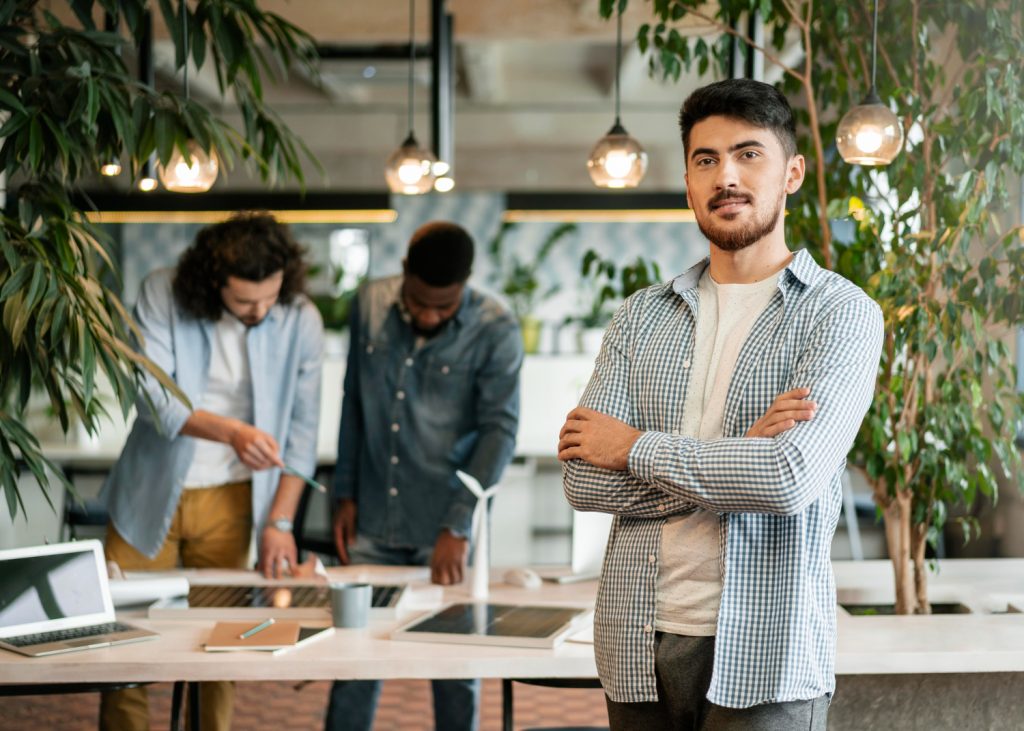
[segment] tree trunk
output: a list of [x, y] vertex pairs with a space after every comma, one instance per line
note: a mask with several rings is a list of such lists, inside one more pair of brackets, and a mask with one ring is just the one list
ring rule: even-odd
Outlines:
[[917, 606], [914, 577], [911, 572], [911, 494], [903, 489], [894, 497], [884, 509], [883, 514], [888, 551], [894, 568], [895, 586], [895, 613], [900, 614], [911, 614], [916, 612]]
[[925, 565], [925, 552], [927, 532], [927, 525], [923, 523], [913, 526], [913, 548], [912, 552], [914, 571], [914, 583], [917, 606], [914, 611], [918, 614], [931, 614], [931, 609], [927, 594], [927, 575]]

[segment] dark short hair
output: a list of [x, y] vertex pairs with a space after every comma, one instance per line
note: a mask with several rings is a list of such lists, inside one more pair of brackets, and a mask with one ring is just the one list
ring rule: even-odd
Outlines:
[[474, 255], [474, 241], [466, 230], [451, 222], [435, 221], [423, 225], [415, 231], [410, 241], [406, 259], [405, 272], [418, 277], [431, 287], [443, 287], [465, 282], [470, 276]]
[[758, 127], [771, 130], [777, 138], [788, 158], [796, 154], [796, 126], [792, 109], [786, 97], [772, 85], [750, 79], [730, 79], [713, 83], [697, 89], [684, 102], [679, 113], [679, 124], [685, 153], [689, 146], [690, 131], [697, 123], [710, 116], [724, 116], [741, 120]]
[[289, 304], [296, 295], [304, 292], [307, 265], [304, 259], [305, 250], [293, 238], [287, 226], [278, 222], [271, 214], [262, 212], [242, 212], [223, 222], [205, 227], [199, 231], [192, 245], [182, 253], [172, 282], [176, 301], [183, 310], [198, 319], [218, 320], [224, 308], [220, 291], [226, 284], [229, 276], [258, 283], [279, 271], [284, 272], [278, 303]]

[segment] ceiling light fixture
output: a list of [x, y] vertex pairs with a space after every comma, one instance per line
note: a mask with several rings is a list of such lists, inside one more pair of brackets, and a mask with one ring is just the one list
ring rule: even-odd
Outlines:
[[615, 121], [608, 133], [597, 142], [590, 154], [587, 165], [590, 176], [595, 185], [599, 187], [616, 189], [637, 187], [646, 172], [648, 157], [642, 146], [625, 130], [620, 121], [620, 89], [622, 14], [622, 0], [616, 3], [617, 15], [616, 57], [614, 87], [615, 97]]
[[[122, 166], [117, 155], [113, 154], [99, 167], [101, 175], [108, 177], [114, 177], [119, 175], [122, 171]], [[118, 29], [116, 19], [111, 13], [107, 12], [104, 17], [104, 32], [112, 34], [118, 34]], [[115, 46], [115, 52], [120, 58], [121, 54], [121, 47], [120, 43]]]
[[137, 183], [137, 188], [143, 192], [152, 192], [158, 188], [158, 183], [155, 171], [156, 165], [154, 156], [150, 156], [142, 166], [141, 175]]
[[415, 55], [414, 34], [415, 0], [409, 0], [409, 56], [408, 79], [408, 135], [399, 148], [390, 155], [386, 163], [385, 174], [389, 190], [393, 193], [411, 195], [423, 194], [432, 190], [436, 177], [433, 167], [437, 160], [428, 149], [420, 147], [414, 133], [414, 71]]
[[875, 0], [873, 10], [871, 80], [869, 91], [861, 103], [848, 111], [841, 120], [837, 128], [836, 141], [840, 155], [847, 163], [873, 166], [888, 165], [901, 150], [903, 139], [903, 130], [897, 115], [877, 96], [875, 83], [876, 77], [878, 2]]
[[[215, 151], [211, 148], [208, 154], [195, 139], [188, 139], [185, 145], [187, 156], [181, 151], [180, 146], [176, 145], [166, 166], [159, 166], [159, 176], [164, 185], [169, 191], [183, 193], [202, 193], [210, 190], [217, 178], [219, 170], [219, 161]], [[188, 70], [190, 50], [189, 45], [189, 33], [187, 21], [187, 6], [185, 0], [181, 0], [180, 12], [182, 19], [183, 51], [183, 84], [185, 105], [189, 100], [189, 89]]]

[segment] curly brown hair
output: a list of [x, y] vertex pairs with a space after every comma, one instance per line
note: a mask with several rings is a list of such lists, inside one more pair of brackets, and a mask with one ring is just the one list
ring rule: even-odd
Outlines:
[[284, 272], [278, 303], [289, 304], [297, 294], [304, 293], [307, 268], [305, 249], [294, 240], [288, 227], [266, 212], [241, 212], [226, 221], [206, 227], [199, 231], [193, 244], [181, 254], [173, 280], [173, 292], [178, 305], [186, 312], [198, 319], [218, 320], [224, 309], [220, 291], [226, 284], [229, 276], [258, 283], [278, 271]]

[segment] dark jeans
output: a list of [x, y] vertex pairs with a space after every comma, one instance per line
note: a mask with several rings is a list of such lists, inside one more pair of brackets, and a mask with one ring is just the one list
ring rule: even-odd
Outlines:
[[619, 703], [606, 698], [611, 730], [616, 731], [770, 731], [825, 731], [829, 701], [827, 696], [806, 700], [761, 705], [742, 709], [727, 708], [710, 703], [705, 699], [711, 680], [714, 652], [714, 637], [690, 637], [657, 633], [655, 667], [659, 700], [655, 702]]
[[[325, 724], [325, 731], [371, 731], [381, 688], [381, 680], [364, 681], [336, 681], [331, 689]], [[434, 704], [435, 728], [439, 731], [474, 731], [478, 728], [480, 684], [478, 680], [433, 680], [432, 685]], [[348, 549], [352, 564], [411, 565], [429, 565], [433, 549], [392, 549], [360, 536], [355, 544]]]

